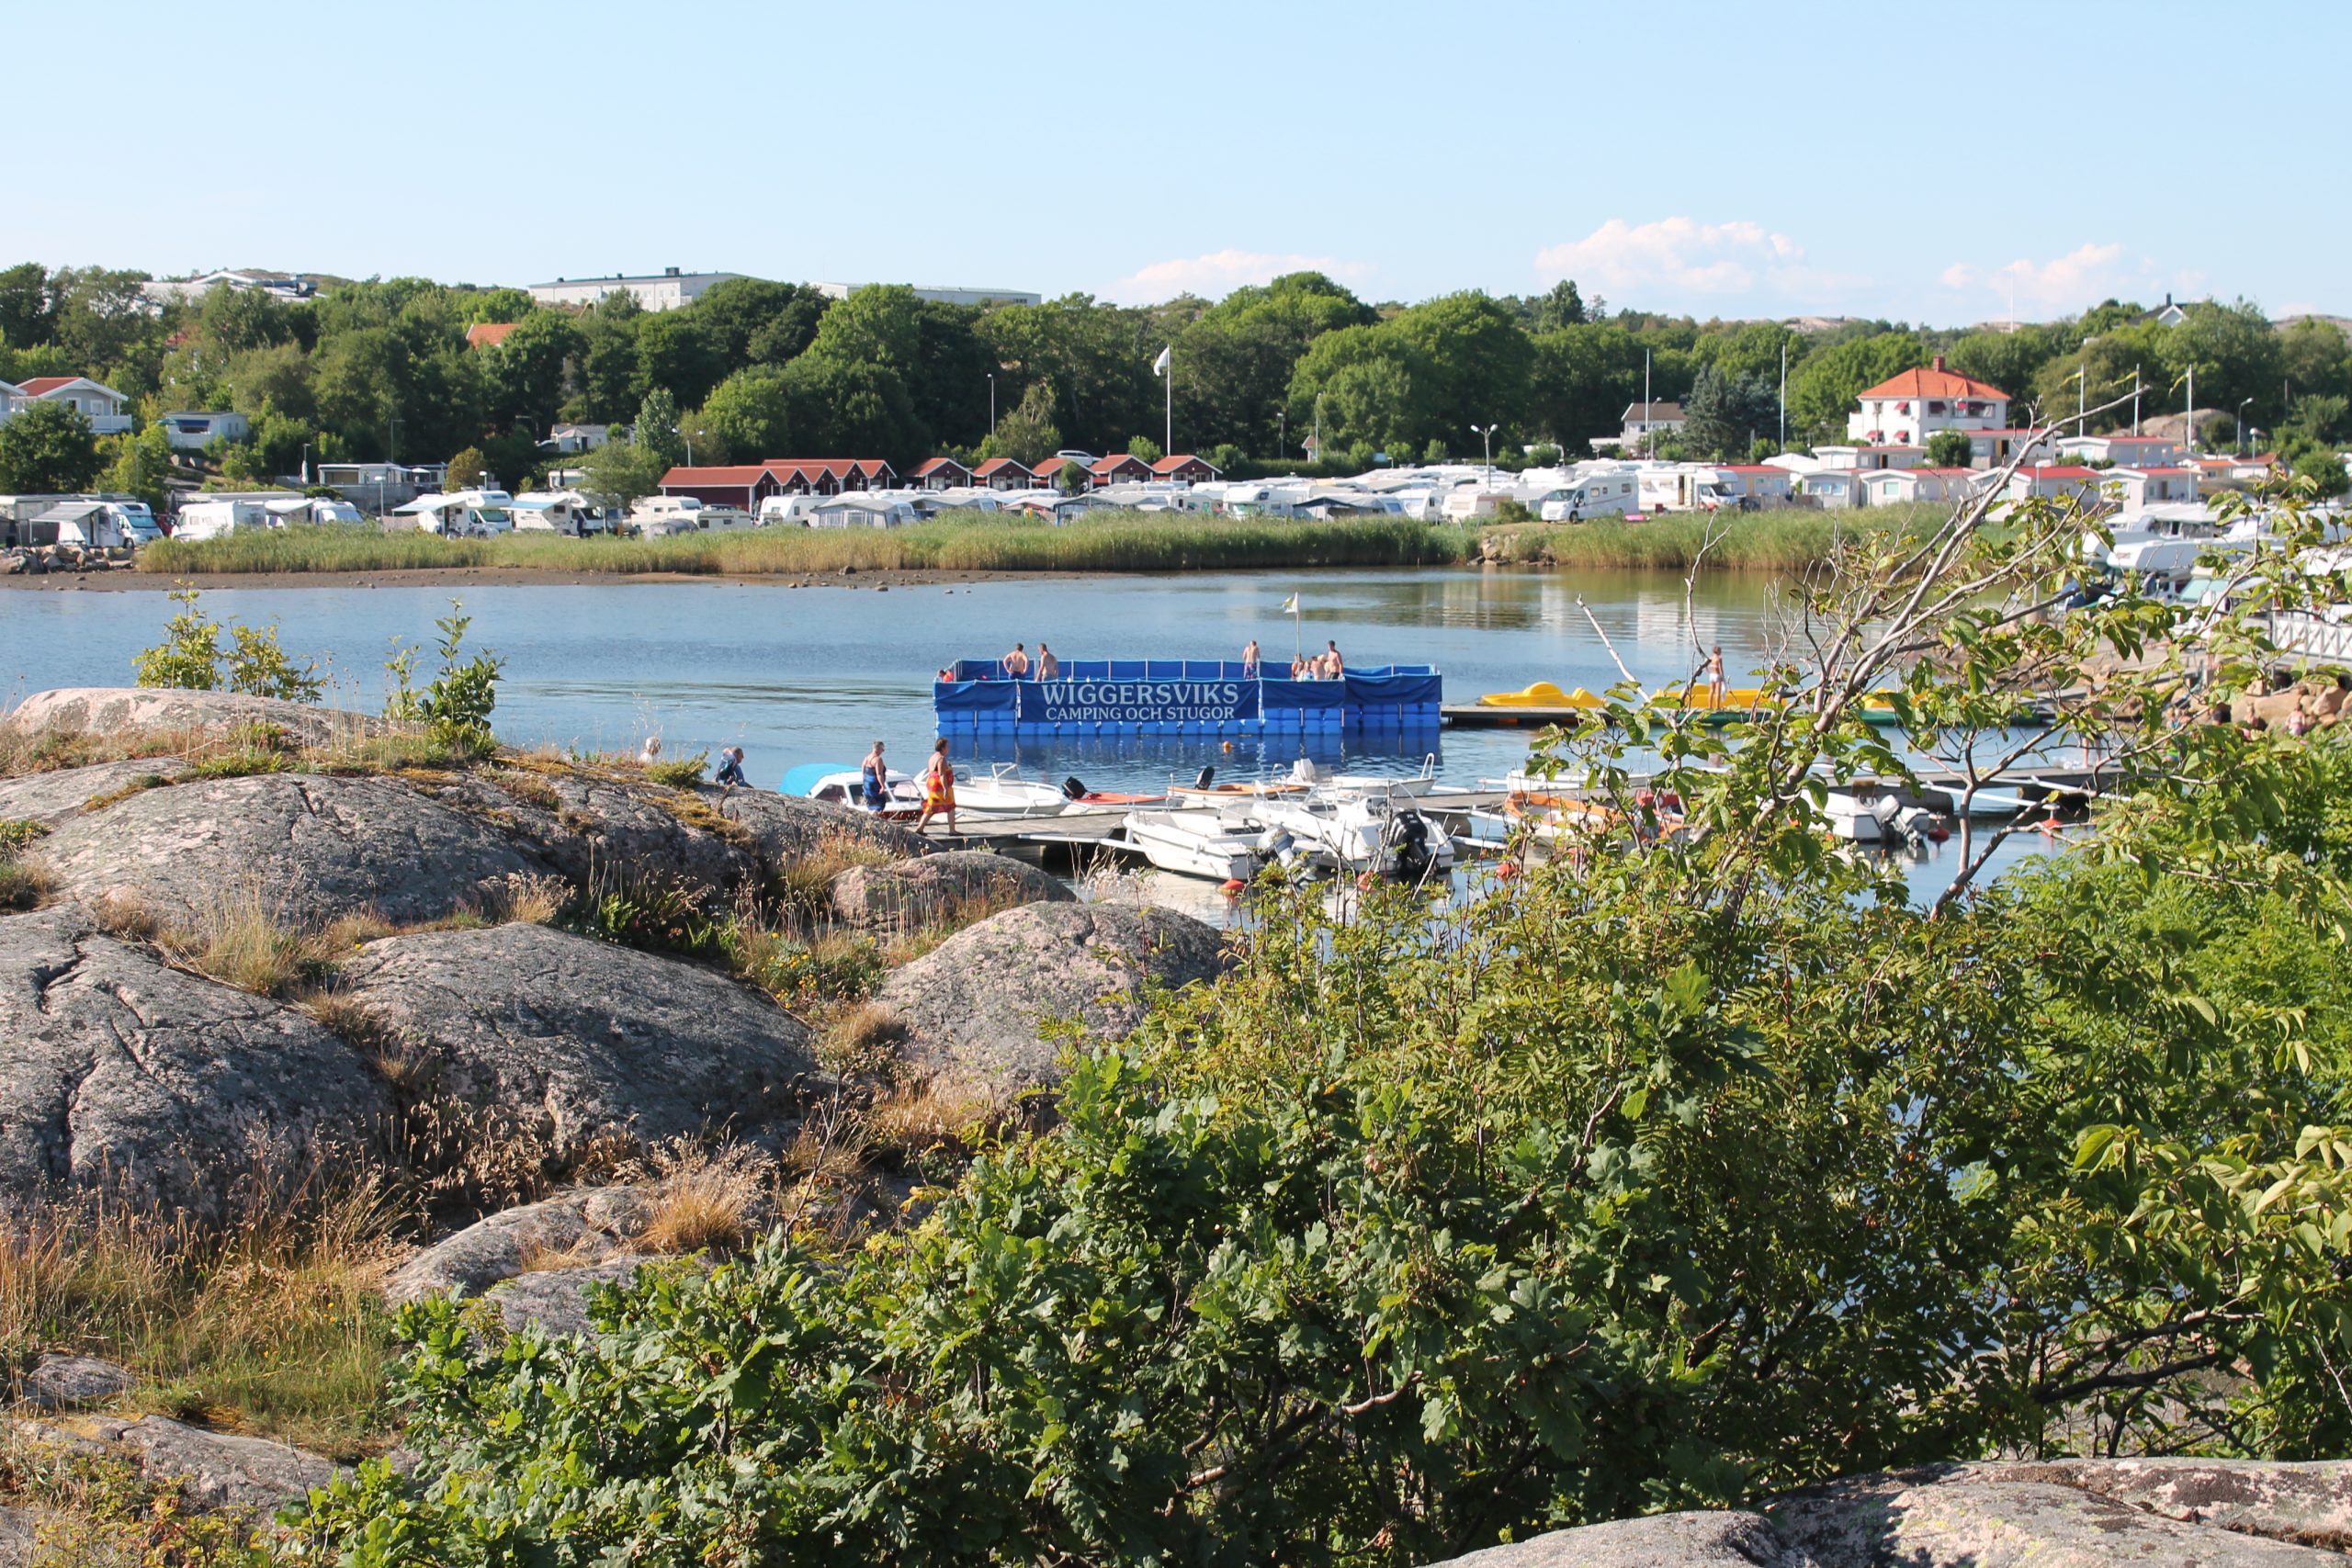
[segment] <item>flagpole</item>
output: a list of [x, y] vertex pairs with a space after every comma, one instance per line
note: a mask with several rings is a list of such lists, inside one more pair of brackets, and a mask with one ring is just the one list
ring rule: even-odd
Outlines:
[[1163, 457], [1174, 456], [1172, 437], [1172, 393], [1173, 377], [1171, 346], [1168, 359], [1168, 365], [1164, 378], [1165, 414]]

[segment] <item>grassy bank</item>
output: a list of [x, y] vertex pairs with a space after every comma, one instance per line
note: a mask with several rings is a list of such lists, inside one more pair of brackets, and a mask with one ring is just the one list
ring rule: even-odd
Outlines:
[[1252, 568], [1451, 564], [1469, 556], [1476, 537], [1463, 531], [1391, 519], [1326, 523], [1154, 516], [1129, 513], [1057, 527], [1010, 522], [942, 522], [890, 530], [775, 528], [648, 540], [520, 536], [490, 540], [451, 540], [413, 532], [384, 534], [366, 526], [245, 532], [218, 540], [153, 545], [139, 556], [141, 570], [164, 574], [383, 570], [463, 567], [495, 567], [618, 574], [799, 575], [841, 570], [1130, 572]]
[[[246, 532], [218, 540], [152, 545], [139, 556], [140, 570], [163, 576], [501, 568], [580, 573], [797, 576], [856, 570], [1102, 573], [1234, 570], [1457, 565], [1487, 558], [1521, 565], [1567, 568], [1682, 570], [1698, 558], [1712, 528], [1706, 518], [1682, 513], [1642, 522], [1500, 525], [1481, 530], [1388, 519], [1323, 522], [1114, 513], [1058, 527], [1001, 521], [938, 522], [893, 530], [778, 528], [655, 539], [571, 538], [542, 534], [469, 541], [360, 526]], [[1815, 564], [1857, 530], [1917, 529], [1943, 512], [1925, 505], [1843, 513], [1784, 511], [1725, 518], [1705, 561], [1723, 570], [1792, 570]]]

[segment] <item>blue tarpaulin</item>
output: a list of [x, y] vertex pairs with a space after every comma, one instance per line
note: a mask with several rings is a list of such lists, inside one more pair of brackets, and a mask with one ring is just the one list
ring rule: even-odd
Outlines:
[[1426, 665], [1377, 666], [1349, 671], [1340, 682], [1245, 677], [1240, 661], [1171, 660], [1069, 660], [1053, 680], [1007, 677], [996, 660], [963, 660], [952, 666], [956, 679], [934, 683], [934, 708], [943, 735], [1011, 728], [1044, 735], [1187, 734], [1254, 734], [1267, 731], [1437, 726], [1442, 696], [1441, 674]]

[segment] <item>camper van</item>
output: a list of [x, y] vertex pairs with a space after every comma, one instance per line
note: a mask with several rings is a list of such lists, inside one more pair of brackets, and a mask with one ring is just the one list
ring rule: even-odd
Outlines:
[[661, 537], [677, 534], [715, 529], [750, 528], [760, 525], [761, 520], [739, 508], [707, 503], [694, 496], [649, 496], [635, 503], [629, 513], [629, 525], [643, 537]]
[[526, 492], [514, 498], [513, 508], [515, 530], [523, 532], [550, 532], [582, 537], [608, 531], [609, 525], [603, 508], [574, 489], [560, 491]]
[[1644, 511], [1713, 511], [1731, 502], [1734, 489], [1730, 476], [1715, 467], [1695, 464], [1661, 465], [1647, 466], [1639, 470], [1639, 497]]
[[439, 534], [446, 537], [490, 537], [507, 534], [514, 530], [513, 498], [502, 490], [470, 490], [448, 494], [435, 493], [422, 495], [396, 509], [393, 515], [412, 517], [420, 531]]
[[172, 536], [182, 540], [198, 540], [223, 537], [241, 530], [270, 527], [277, 525], [265, 503], [254, 500], [191, 501], [181, 507], [173, 525]]
[[164, 537], [148, 504], [137, 501], [78, 500], [63, 502], [40, 514], [35, 521], [55, 525], [57, 545], [77, 547], [134, 549]]
[[760, 502], [757, 521], [762, 527], [781, 525], [805, 526], [811, 523], [817, 506], [824, 498], [811, 493], [770, 495]]
[[264, 503], [276, 526], [323, 525], [352, 525], [365, 522], [362, 513], [349, 502], [339, 499], [304, 496], [268, 501]]

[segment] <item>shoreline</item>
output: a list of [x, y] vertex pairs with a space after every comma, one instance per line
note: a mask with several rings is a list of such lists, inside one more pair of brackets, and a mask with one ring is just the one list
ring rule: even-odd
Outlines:
[[[457, 583], [515, 587], [582, 586], [636, 583], [717, 583], [786, 588], [959, 586], [984, 582], [1050, 580], [1087, 574], [1045, 570], [856, 568], [852, 572], [751, 573], [584, 571], [531, 566], [452, 567], [173, 574], [130, 570], [0, 577], [0, 592], [163, 592], [187, 587], [208, 592], [254, 589], [427, 587]], [[1161, 574], [1105, 573], [1102, 576], [1192, 575], [1184, 571]]]

